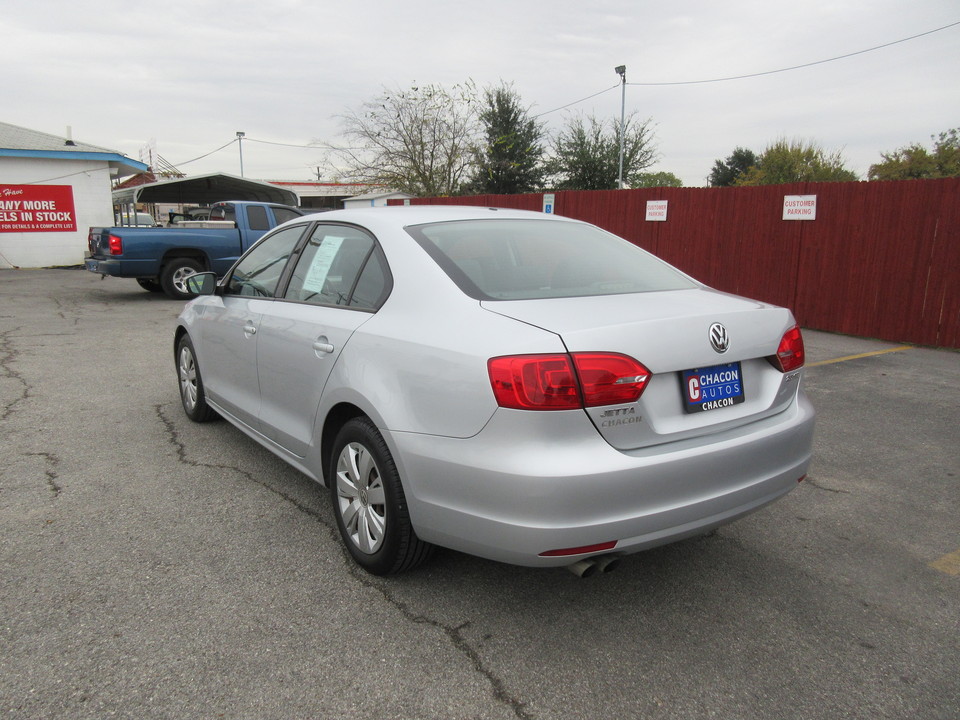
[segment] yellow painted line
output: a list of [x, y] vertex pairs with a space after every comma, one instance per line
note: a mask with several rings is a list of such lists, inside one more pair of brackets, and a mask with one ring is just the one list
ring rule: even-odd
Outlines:
[[834, 359], [821, 361], [807, 364], [806, 367], [813, 367], [842, 362], [896, 352], [912, 349], [914, 346], [907, 345], [898, 347], [847, 356]]
[[955, 552], [945, 555], [937, 560], [929, 563], [929, 567], [950, 575], [960, 575], [960, 549]]

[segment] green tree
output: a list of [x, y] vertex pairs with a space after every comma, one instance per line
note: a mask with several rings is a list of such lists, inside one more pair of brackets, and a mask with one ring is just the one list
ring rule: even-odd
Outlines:
[[855, 172], [845, 168], [840, 151], [829, 153], [814, 143], [805, 144], [798, 141], [789, 142], [785, 140], [781, 140], [769, 146], [759, 157], [756, 164], [745, 172], [735, 183], [739, 186], [766, 185], [801, 182], [855, 181], [859, 179]]
[[544, 126], [528, 115], [528, 110], [523, 107], [519, 96], [510, 86], [502, 84], [498, 87], [485, 90], [483, 104], [478, 116], [484, 132], [482, 145], [475, 150], [476, 170], [468, 189], [476, 194], [514, 194], [531, 192], [541, 189], [543, 182]]
[[671, 187], [683, 187], [682, 180], [671, 172], [657, 172], [655, 173], [639, 173], [636, 177], [633, 187], [638, 188]]
[[345, 181], [378, 184], [416, 195], [435, 196], [458, 194], [473, 163], [473, 143], [478, 130], [476, 91], [470, 82], [447, 89], [439, 85], [414, 86], [406, 90], [384, 90], [381, 95], [342, 116], [343, 133], [351, 147], [334, 149], [335, 174]]
[[[591, 190], [616, 189], [618, 177], [621, 129], [619, 121], [599, 120], [592, 116], [586, 120], [580, 115], [572, 117], [554, 139], [551, 158], [547, 163], [547, 170], [558, 190]], [[657, 161], [658, 153], [653, 142], [653, 132], [650, 119], [640, 123], [633, 114], [625, 121], [623, 174], [624, 182], [629, 187], [638, 186], [643, 171]]]
[[757, 156], [753, 151], [738, 146], [726, 160], [716, 160], [710, 174], [707, 179], [711, 186], [717, 187], [733, 185], [753, 167], [757, 164]]
[[884, 161], [871, 166], [868, 171], [868, 180], [894, 180], [924, 178], [960, 177], [960, 128], [955, 128], [931, 137], [933, 148], [932, 152], [917, 143], [899, 149], [890, 153], [880, 153]]

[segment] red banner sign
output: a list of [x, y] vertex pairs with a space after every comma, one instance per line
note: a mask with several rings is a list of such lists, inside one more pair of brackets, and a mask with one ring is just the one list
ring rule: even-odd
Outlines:
[[72, 185], [0, 185], [0, 232], [68, 232], [77, 230], [77, 226]]

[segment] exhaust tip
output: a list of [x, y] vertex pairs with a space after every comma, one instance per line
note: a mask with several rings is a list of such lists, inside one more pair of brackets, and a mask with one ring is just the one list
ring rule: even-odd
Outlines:
[[617, 568], [621, 561], [622, 555], [618, 554], [608, 554], [604, 555], [582, 559], [566, 567], [571, 572], [581, 578], [587, 578], [599, 573], [607, 573], [611, 572]]
[[617, 555], [607, 555], [596, 558], [596, 567], [598, 571], [605, 573], [611, 572], [619, 567], [621, 560], [621, 556]]
[[569, 565], [565, 568], [575, 575], [580, 578], [587, 578], [593, 576], [598, 571], [598, 563], [592, 558], [586, 558]]

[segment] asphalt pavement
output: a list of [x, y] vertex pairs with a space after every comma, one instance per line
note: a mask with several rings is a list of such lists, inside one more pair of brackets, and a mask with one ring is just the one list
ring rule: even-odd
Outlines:
[[177, 392], [171, 333], [182, 304], [142, 290], [133, 282], [62, 269], [0, 272], [0, 716], [11, 718], [435, 718], [868, 719], [956, 720], [960, 714], [960, 353], [807, 331], [805, 383], [819, 414], [811, 477], [783, 500], [708, 536], [627, 557], [615, 572], [581, 580], [562, 569], [521, 569], [444, 550], [415, 572], [387, 579], [372, 577], [351, 565], [338, 539], [326, 492], [224, 422], [196, 426], [183, 416]]

